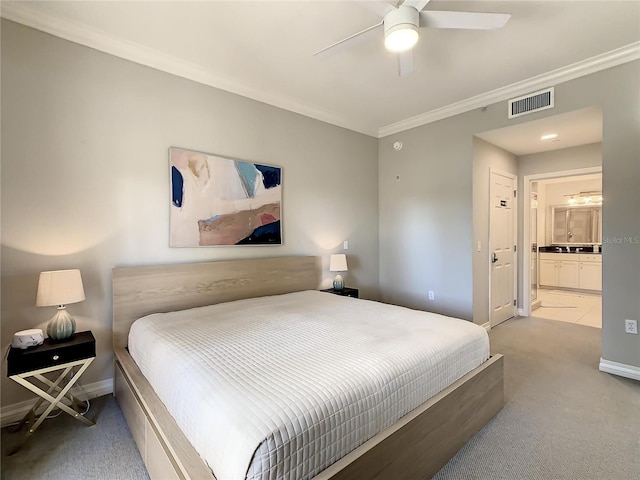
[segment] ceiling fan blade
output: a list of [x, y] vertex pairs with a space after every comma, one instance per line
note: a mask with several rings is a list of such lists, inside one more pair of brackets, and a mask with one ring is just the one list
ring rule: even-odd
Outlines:
[[356, 37], [382, 26], [384, 21], [380, 21], [380, 22], [374, 25], [347, 37], [324, 48], [312, 54], [315, 56], [335, 47]]
[[423, 10], [425, 6], [429, 3], [430, 0], [406, 0], [401, 4], [404, 6], [411, 6], [415, 8], [415, 9], [419, 11]]
[[398, 54], [398, 68], [399, 76], [402, 77], [408, 76], [409, 74], [413, 73], [414, 69], [414, 62], [413, 53], [410, 49], [409, 51], [402, 52]]
[[459, 12], [449, 11], [422, 11], [420, 14], [421, 26], [432, 28], [471, 29], [489, 30], [494, 29], [498, 29], [504, 26], [510, 18], [511, 14], [495, 13]]

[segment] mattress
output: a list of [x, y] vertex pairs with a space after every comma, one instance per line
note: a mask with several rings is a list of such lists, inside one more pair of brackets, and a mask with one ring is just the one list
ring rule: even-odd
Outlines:
[[150, 315], [137, 320], [130, 330], [128, 347], [131, 355], [185, 435], [212, 470], [218, 480], [249, 479], [304, 479], [311, 478], [488, 359], [489, 341], [485, 329], [467, 321], [366, 300], [353, 299], [316, 291], [305, 291], [289, 294], [249, 299], [175, 312]]

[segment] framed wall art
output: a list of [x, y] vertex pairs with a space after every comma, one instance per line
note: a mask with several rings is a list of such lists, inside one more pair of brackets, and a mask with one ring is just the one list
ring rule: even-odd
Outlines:
[[171, 200], [170, 227], [170, 247], [228, 246], [233, 245], [282, 245], [281, 213], [282, 195], [282, 168], [278, 167], [226, 158], [212, 154], [172, 147], [169, 149], [170, 165]]

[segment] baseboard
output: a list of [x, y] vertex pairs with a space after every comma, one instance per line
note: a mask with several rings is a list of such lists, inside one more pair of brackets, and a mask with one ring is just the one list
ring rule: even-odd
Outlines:
[[624, 377], [640, 381], [640, 367], [620, 363], [607, 360], [601, 358], [600, 360], [599, 369], [600, 371]]
[[[21, 420], [24, 416], [32, 407], [38, 397], [34, 395], [33, 399], [2, 407], [0, 411], [0, 423], [2, 427]], [[113, 393], [113, 378], [103, 380], [82, 386], [82, 391], [76, 386], [71, 389], [71, 394], [84, 398], [81, 394], [82, 392], [90, 399]], [[45, 403], [41, 408], [42, 411], [49, 403]]]
[[484, 328], [487, 332], [491, 331], [491, 327], [490, 322], [488, 322], [481, 325], [480, 326]]

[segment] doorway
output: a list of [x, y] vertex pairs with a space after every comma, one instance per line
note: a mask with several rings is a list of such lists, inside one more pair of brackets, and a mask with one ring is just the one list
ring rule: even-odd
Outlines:
[[602, 322], [602, 302], [601, 298], [602, 282], [601, 227], [602, 183], [601, 166], [582, 169], [525, 176], [524, 183], [525, 194], [531, 203], [524, 206], [537, 213], [524, 218], [524, 238], [528, 240], [529, 248], [523, 249], [524, 263], [536, 264], [537, 275], [522, 279], [530, 284], [525, 287], [523, 314], [530, 316], [601, 328]]
[[530, 316], [540, 287], [536, 283], [539, 277], [538, 246], [549, 246], [544, 241], [530, 242], [531, 228], [540, 224], [534, 220], [544, 214], [540, 209], [531, 211], [532, 195], [531, 180], [544, 179], [586, 173], [599, 173], [602, 169], [602, 110], [598, 107], [589, 107], [584, 109], [511, 125], [494, 130], [474, 134], [473, 202], [474, 240], [473, 291], [474, 321], [489, 329], [492, 323], [491, 314], [496, 305], [492, 305], [491, 292], [492, 250], [489, 244], [490, 214], [491, 209], [489, 172], [492, 167], [512, 173], [518, 178], [517, 197], [515, 201], [518, 218], [516, 264], [513, 269], [517, 272], [517, 315]]

